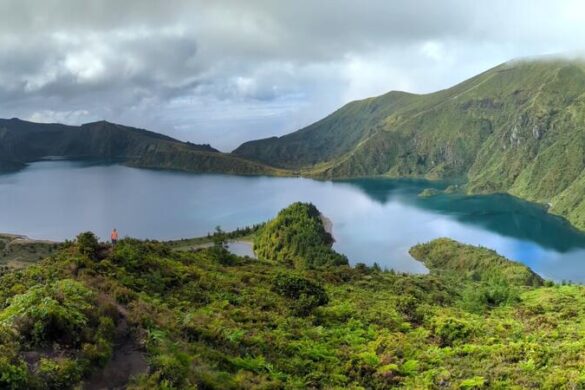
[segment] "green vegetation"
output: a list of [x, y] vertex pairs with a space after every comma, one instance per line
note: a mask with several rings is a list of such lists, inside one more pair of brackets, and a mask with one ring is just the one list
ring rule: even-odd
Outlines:
[[[310, 205], [297, 203], [285, 210], [256, 234], [260, 237], [273, 237], [277, 231], [290, 239], [279, 241], [283, 251], [303, 261], [253, 260], [232, 256], [226, 262], [221, 233], [215, 236], [215, 246], [192, 251], [177, 250], [172, 244], [128, 239], [120, 240], [114, 249], [101, 243], [96, 246], [91, 234], [81, 234], [75, 243], [68, 243], [40, 263], [21, 270], [13, 270], [0, 275], [0, 389], [73, 389], [81, 383], [95, 387], [101, 372], [112, 369], [129, 389], [256, 388], [445, 388], [449, 389], [520, 388], [569, 389], [585, 387], [584, 357], [585, 307], [585, 287], [547, 283], [523, 266], [507, 260], [490, 251], [442, 239], [414, 247], [411, 252], [431, 269], [429, 275], [408, 275], [366, 266], [330, 265], [310, 266], [296, 247], [299, 233], [317, 248], [326, 243], [316, 209]], [[126, 371], [123, 364], [116, 364], [117, 351], [130, 345], [147, 364], [139, 371]], [[307, 222], [305, 230], [299, 228], [298, 221]], [[129, 339], [119, 337], [127, 329]]]
[[84, 255], [93, 260], [96, 260], [100, 246], [97, 236], [91, 232], [85, 232], [78, 235], [76, 239], [77, 246], [80, 253]]
[[314, 308], [327, 304], [329, 299], [324, 289], [320, 286], [311, 281], [299, 276], [284, 274], [276, 276], [273, 282], [273, 291], [282, 296], [290, 299], [295, 313], [301, 316], [305, 316], [311, 313]]
[[451, 239], [444, 238], [435, 240], [430, 243], [417, 245], [411, 248], [409, 252], [412, 257], [424, 263], [429, 270], [434, 273], [443, 273], [451, 276], [486, 282], [497, 281], [519, 286], [541, 286], [543, 282], [542, 278], [536, 274], [528, 267], [520, 263], [511, 261], [499, 255], [494, 251], [490, 249], [461, 244]]
[[228, 154], [221, 153], [208, 145], [199, 145], [181, 142], [172, 138], [145, 130], [109, 123], [104, 121], [85, 124], [79, 127], [56, 124], [44, 124], [28, 122], [16, 119], [0, 120], [0, 172], [14, 170], [24, 167], [26, 163], [46, 158], [85, 159], [119, 162], [128, 165], [145, 168], [178, 170], [187, 172], [224, 173], [247, 175], [257, 175], [261, 174], [280, 175], [286, 172]]
[[350, 103], [322, 120], [296, 132], [282, 137], [248, 142], [236, 149], [234, 154], [270, 165], [295, 170], [302, 174], [322, 178], [344, 178], [382, 175], [392, 177], [425, 177], [431, 179], [464, 179], [467, 183], [465, 190], [470, 193], [506, 192], [527, 200], [550, 205], [550, 211], [566, 218], [578, 228], [585, 229], [585, 135], [585, 63], [580, 60], [541, 59], [505, 63], [448, 89], [424, 95], [393, 92], [380, 96]]
[[423, 197], [423, 198], [435, 196], [441, 194], [441, 191], [433, 188], [425, 188], [425, 189], [421, 191], [418, 195], [419, 197]]
[[320, 213], [314, 205], [300, 202], [293, 204], [280, 212], [275, 219], [268, 222], [257, 234], [254, 241], [254, 250], [257, 256], [261, 259], [286, 263], [300, 269], [336, 265], [343, 265], [348, 263], [347, 258], [332, 250], [333, 238], [325, 229]]
[[[0, 388], [17, 389], [55, 389], [68, 388], [77, 383], [93, 368], [102, 366], [110, 359], [112, 352], [112, 338], [114, 326], [113, 305], [99, 300], [94, 291], [81, 282], [70, 278], [49, 277], [40, 285], [30, 273], [15, 273], [5, 275], [0, 282], [2, 301], [0, 316]], [[31, 267], [30, 272], [36, 272], [36, 276], [44, 278], [49, 276], [37, 269]]]
[[352, 102], [346, 105], [327, 117], [303, 129], [279, 138], [275, 137], [245, 143], [232, 152], [238, 156], [263, 162], [273, 166], [290, 169], [300, 169], [312, 166], [319, 163], [330, 161], [353, 150], [360, 142], [364, 140], [379, 126], [381, 121], [401, 107], [416, 99], [416, 95], [400, 92], [391, 92], [378, 98]]

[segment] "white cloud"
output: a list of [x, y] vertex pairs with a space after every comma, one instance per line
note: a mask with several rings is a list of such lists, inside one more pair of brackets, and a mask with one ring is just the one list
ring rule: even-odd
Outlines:
[[443, 43], [435, 41], [427, 41], [422, 44], [421, 49], [422, 54], [423, 54], [430, 59], [438, 62], [446, 59], [447, 55]]
[[35, 122], [44, 123], [52, 123], [75, 124], [95, 120], [88, 111], [84, 110], [68, 111], [60, 111], [60, 112], [48, 110], [44, 110], [42, 111], [34, 112], [28, 117], [23, 119]]
[[95, 49], [91, 50], [87, 50], [77, 53], [71, 53], [66, 56], [64, 63], [66, 70], [76, 77], [77, 81], [81, 83], [95, 81], [101, 77], [103, 77], [105, 73], [105, 65]]
[[391, 58], [386, 58], [378, 56], [374, 56], [367, 58], [360, 56], [349, 56], [343, 68], [343, 74], [346, 79], [346, 90], [344, 96], [344, 101], [349, 101], [383, 94], [391, 89], [396, 90], [413, 90], [413, 81], [407, 71], [401, 69], [396, 67]]

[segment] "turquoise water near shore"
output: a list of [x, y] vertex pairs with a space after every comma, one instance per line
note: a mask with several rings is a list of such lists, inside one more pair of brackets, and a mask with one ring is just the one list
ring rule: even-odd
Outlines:
[[0, 175], [0, 231], [27, 235], [31, 237], [56, 240], [71, 239], [80, 231], [92, 230], [105, 239], [112, 227], [117, 227], [123, 236], [167, 240], [206, 235], [218, 225], [227, 230], [263, 222], [294, 201], [311, 201], [332, 221], [335, 240], [335, 249], [347, 255], [351, 262], [377, 263], [381, 266], [407, 272], [425, 272], [424, 267], [408, 255], [408, 248], [417, 243], [445, 236], [467, 243], [489, 247], [510, 258], [523, 262], [545, 277], [557, 280], [585, 281], [585, 236], [563, 220], [547, 213], [542, 207], [505, 195], [468, 196], [456, 194], [444, 194], [428, 197], [417, 196], [425, 188], [444, 188], [447, 184], [415, 180], [364, 179], [332, 182], [298, 178], [244, 177], [221, 175], [196, 175], [164, 171], [143, 170], [117, 165], [107, 165], [62, 161], [46, 161], [32, 164], [22, 171]]

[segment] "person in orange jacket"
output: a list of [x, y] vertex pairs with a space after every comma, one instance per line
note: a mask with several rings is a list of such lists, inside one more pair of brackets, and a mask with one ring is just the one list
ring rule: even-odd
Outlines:
[[119, 234], [115, 227], [111, 233], [111, 238], [112, 246], [115, 246], [118, 240]]

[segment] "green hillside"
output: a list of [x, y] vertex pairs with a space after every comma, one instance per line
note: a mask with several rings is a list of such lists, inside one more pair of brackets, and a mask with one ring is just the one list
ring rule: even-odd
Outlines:
[[[584, 387], [583, 357], [585, 324], [585, 287], [545, 283], [522, 264], [510, 262], [491, 251], [441, 239], [412, 248], [431, 270], [429, 275], [398, 274], [362, 264], [296, 268], [292, 262], [259, 260], [234, 256], [226, 251], [221, 240], [214, 236], [215, 246], [190, 251], [176, 250], [167, 243], [122, 239], [114, 249], [98, 242], [92, 234], [84, 233], [73, 242], [64, 244], [44, 261], [21, 270], [0, 271], [0, 389], [126, 388], [131, 389], [232, 389], [381, 388], [456, 389], [519, 388], [572, 389]], [[291, 224], [282, 224], [279, 231], [288, 237], [303, 235], [313, 242], [321, 244], [322, 232], [308, 225], [305, 231], [295, 223], [305, 219], [309, 205], [296, 204], [279, 214], [290, 217]], [[294, 254], [295, 239], [277, 242], [283, 251]]]
[[293, 204], [280, 212], [276, 218], [266, 223], [255, 236], [254, 245], [254, 251], [260, 259], [282, 262], [299, 269], [303, 269], [334, 265], [347, 265], [348, 261], [346, 257], [335, 252], [331, 247], [334, 241], [331, 235], [325, 229], [320, 213], [314, 205], [300, 202]]
[[352, 102], [320, 121], [303, 129], [279, 138], [275, 137], [245, 143], [232, 152], [243, 157], [257, 160], [278, 167], [292, 169], [297, 169], [328, 161], [353, 150], [357, 144], [371, 134], [379, 127], [382, 120], [400, 108], [416, 99], [416, 95], [400, 92], [391, 92], [378, 98]]
[[198, 145], [181, 142], [170, 137], [145, 130], [119, 125], [103, 121], [85, 124], [79, 127], [56, 124], [43, 124], [28, 122], [16, 119], [0, 120], [0, 172], [23, 168], [27, 163], [49, 158], [84, 159], [119, 162], [138, 167], [177, 170], [206, 173], [263, 174], [279, 175], [280, 171], [256, 162], [248, 161], [239, 157], [221, 153], [208, 145]]
[[507, 283], [511, 285], [526, 286], [542, 286], [543, 279], [523, 264], [511, 261], [499, 255], [494, 251], [490, 249], [461, 244], [448, 238], [441, 238], [425, 244], [420, 244], [411, 248], [409, 252], [412, 257], [422, 262], [431, 272], [442, 273], [455, 278], [463, 278], [490, 283], [494, 281]]
[[505, 63], [448, 89], [425, 95], [416, 95], [393, 92], [379, 97], [351, 103], [317, 123], [285, 137], [249, 142], [234, 151], [238, 155], [276, 166], [296, 169], [306, 175], [324, 178], [341, 178], [380, 175], [392, 177], [414, 176], [435, 179], [451, 178], [466, 179], [469, 193], [507, 192], [528, 200], [551, 205], [550, 211], [568, 218], [576, 227], [585, 228], [585, 63], [579, 60], [540, 59]]

